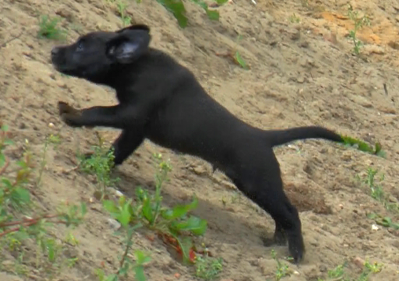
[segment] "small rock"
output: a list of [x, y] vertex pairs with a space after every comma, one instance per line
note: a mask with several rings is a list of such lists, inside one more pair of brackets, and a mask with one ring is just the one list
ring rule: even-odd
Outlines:
[[70, 9], [66, 7], [63, 7], [59, 9], [56, 12], [57, 16], [58, 14], [59, 16], [64, 18], [71, 22], [72, 20], [73, 22], [73, 17], [72, 13]]
[[14, 264], [14, 262], [10, 260], [6, 260], [2, 262], [2, 266], [6, 266], [4, 267], [9, 266], [13, 266]]
[[[399, 43], [398, 43], [394, 41], [390, 41], [388, 44], [388, 46], [392, 48], [392, 49], [399, 50]], [[399, 16], [396, 17], [399, 18]]]
[[328, 268], [323, 264], [322, 263], [319, 267], [319, 271], [322, 272], [327, 272]]
[[353, 263], [360, 268], [363, 269], [363, 268], [365, 261], [359, 257], [357, 257], [353, 259]]
[[381, 47], [376, 45], [365, 45], [362, 51], [363, 53], [367, 55], [374, 54], [382, 55], [385, 54], [385, 50]]
[[372, 107], [372, 103], [367, 99], [366, 98], [359, 95], [351, 95], [350, 98], [352, 101], [362, 106], [367, 108], [371, 108]]
[[[4, 272], [0, 272], [0, 280], [7, 281], [22, 281], [22, 279], [16, 276], [14, 276], [10, 274]], [[39, 279], [34, 279], [37, 280]]]
[[378, 107], [378, 110], [385, 113], [390, 114], [396, 114], [396, 112], [395, 108], [387, 106], [380, 106], [382, 107]]
[[193, 168], [193, 171], [198, 175], [202, 175], [206, 173], [207, 172], [205, 167], [203, 166], [197, 166]]
[[109, 218], [107, 220], [110, 225], [112, 229], [117, 230], [121, 227], [121, 224], [117, 221], [113, 219]]

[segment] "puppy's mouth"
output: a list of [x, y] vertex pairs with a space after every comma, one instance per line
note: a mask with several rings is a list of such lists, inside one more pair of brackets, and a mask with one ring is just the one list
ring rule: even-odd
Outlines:
[[64, 64], [59, 62], [56, 58], [52, 58], [52, 64], [55, 69], [56, 70], [61, 73], [67, 75], [71, 76], [75, 76], [77, 71], [76, 70], [69, 67]]

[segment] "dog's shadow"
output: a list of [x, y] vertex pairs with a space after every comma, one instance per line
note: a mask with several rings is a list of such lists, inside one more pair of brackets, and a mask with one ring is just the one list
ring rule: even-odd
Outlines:
[[[208, 229], [206, 235], [209, 240], [220, 243], [235, 245], [240, 244], [240, 239], [245, 245], [251, 244], [255, 247], [263, 246], [268, 247], [275, 247], [271, 237], [273, 236], [274, 222], [271, 218], [267, 219], [266, 213], [265, 215], [264, 226], [254, 225], [247, 221], [242, 216], [235, 216], [233, 212], [228, 208], [224, 209], [216, 205], [209, 201], [198, 198], [198, 207], [191, 213], [206, 220], [208, 224]], [[145, 179], [139, 176], [127, 174], [123, 171], [119, 170], [114, 170], [113, 174], [120, 179], [117, 185], [118, 189], [129, 198], [134, 198], [136, 188], [139, 187], [145, 188], [148, 192], [155, 193], [155, 184], [153, 180]], [[171, 206], [188, 202], [188, 200], [183, 201], [179, 199], [169, 189], [163, 189], [162, 192], [163, 201], [166, 206]]]

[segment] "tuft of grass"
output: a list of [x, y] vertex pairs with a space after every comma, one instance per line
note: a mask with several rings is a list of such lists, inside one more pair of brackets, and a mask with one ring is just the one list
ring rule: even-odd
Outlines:
[[105, 0], [108, 2], [116, 5], [116, 8], [122, 21], [122, 24], [124, 27], [132, 24], [132, 19], [128, 14], [126, 10], [126, 9], [129, 5], [129, 3], [124, 0]]
[[396, 230], [399, 230], [399, 223], [397, 223], [393, 222], [391, 218], [386, 216], [387, 217], [384, 217], [378, 214], [374, 213], [370, 213], [366, 216], [370, 219], [374, 220], [378, 225], [388, 228], [392, 228]]
[[301, 19], [294, 13], [289, 17], [289, 21], [292, 23], [300, 23]]
[[271, 252], [271, 254], [272, 258], [276, 261], [277, 265], [276, 271], [275, 274], [275, 280], [278, 281], [282, 279], [283, 277], [290, 276], [290, 272], [291, 273], [289, 268], [288, 265], [283, 264], [278, 258], [274, 249]]
[[318, 278], [318, 281], [334, 281], [338, 280], [347, 281], [368, 281], [371, 275], [379, 273], [382, 269], [383, 265], [376, 262], [372, 264], [368, 261], [366, 260], [364, 263], [362, 271], [358, 277], [356, 278], [352, 278], [348, 276], [347, 272], [344, 271], [347, 267], [347, 262], [344, 263], [331, 270], [328, 270], [328, 275], [327, 279]]
[[99, 189], [100, 190], [96, 191], [94, 197], [101, 200], [108, 196], [107, 191], [108, 187], [114, 187], [116, 183], [120, 181], [120, 179], [111, 175], [113, 167], [114, 156], [112, 148], [110, 151], [104, 144], [104, 139], [97, 133], [98, 144], [93, 146], [92, 145], [93, 153], [90, 157], [86, 157], [86, 155], [77, 155], [81, 162], [79, 166], [80, 170], [86, 173], [95, 175]]
[[376, 177], [379, 172], [377, 169], [374, 169], [370, 167], [367, 170], [366, 176], [362, 179], [359, 175], [357, 178], [361, 183], [366, 185], [369, 188], [370, 192], [370, 196], [376, 200], [382, 203], [385, 208], [389, 211], [396, 213], [396, 214], [399, 213], [399, 204], [396, 202], [391, 202], [390, 196], [384, 192], [382, 185], [382, 181], [383, 181], [385, 177], [383, 173], [378, 180]]
[[67, 35], [66, 31], [61, 28], [57, 27], [61, 19], [58, 17], [51, 17], [47, 15], [41, 15], [39, 19], [39, 26], [38, 37], [41, 38], [47, 38], [47, 39], [63, 41], [66, 39], [66, 35]]
[[[250, 68], [249, 66], [242, 57], [238, 50], [236, 49], [232, 49], [226, 53], [217, 53], [216, 55], [227, 58], [234, 63], [242, 68], [246, 70], [249, 70]], [[240, 34], [237, 38], [237, 45], [242, 38], [242, 37]]]
[[237, 64], [242, 68], [246, 70], [250, 69], [249, 68], [249, 67], [238, 51], [236, 51], [233, 58], [236, 63]]
[[223, 260], [220, 258], [216, 258], [210, 257], [206, 255], [207, 256], [201, 257], [197, 257], [195, 261], [195, 269], [196, 267], [195, 276], [197, 277], [204, 280], [214, 280], [218, 278], [223, 268]]
[[[364, 181], [370, 189], [371, 197], [378, 201], [383, 202], [385, 198], [385, 195], [381, 184], [376, 184], [375, 177], [379, 171], [370, 167], [369, 167], [367, 171], [367, 175], [365, 180]], [[379, 181], [383, 181], [385, 177], [384, 174], [382, 174]]]
[[347, 263], [343, 263], [345, 264], [339, 265], [333, 269], [330, 270], [329, 269], [327, 274], [329, 278], [331, 278], [335, 280], [340, 280], [339, 278], [343, 279], [342, 278], [344, 275], [344, 269], [347, 265]]
[[354, 11], [352, 5], [349, 4], [348, 9], [348, 14], [349, 18], [353, 21], [354, 25], [354, 29], [349, 31], [349, 36], [351, 39], [353, 43], [354, 47], [353, 48], [353, 52], [357, 55], [361, 54], [360, 53], [360, 49], [363, 45], [363, 43], [359, 40], [356, 37], [358, 30], [362, 29], [365, 26], [370, 26], [371, 24], [369, 17], [366, 15], [360, 17], [358, 11]]
[[126, 9], [128, 5], [127, 3], [121, 0], [120, 0], [117, 2], [117, 6], [118, 10], [119, 11], [123, 26], [127, 26], [131, 25], [132, 19], [131, 17], [127, 15]]

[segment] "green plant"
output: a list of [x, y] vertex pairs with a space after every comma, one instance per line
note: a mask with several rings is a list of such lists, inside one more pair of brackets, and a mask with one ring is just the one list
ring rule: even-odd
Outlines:
[[95, 197], [101, 200], [106, 196], [107, 192], [107, 187], [112, 187], [121, 179], [112, 177], [111, 172], [113, 167], [113, 163], [114, 157], [113, 150], [108, 149], [104, 144], [103, 138], [97, 133], [98, 145], [93, 146], [92, 148], [94, 152], [90, 157], [86, 157], [86, 155], [78, 155], [81, 161], [80, 168], [83, 172], [88, 173], [95, 174], [99, 188], [100, 195]]
[[393, 228], [397, 230], [399, 230], [399, 223], [394, 223], [390, 217], [384, 217], [378, 214], [374, 213], [370, 213], [366, 215], [369, 219], [373, 219], [378, 225], [389, 228]]
[[171, 170], [170, 164], [162, 160], [162, 154], [155, 154], [154, 157], [158, 164], [158, 170], [155, 176], [155, 194], [150, 194], [144, 189], [139, 186], [136, 190], [136, 196], [132, 199], [128, 199], [124, 196], [119, 197], [118, 201], [110, 200], [104, 200], [103, 205], [113, 218], [120, 222], [127, 234], [126, 245], [124, 253], [121, 260], [120, 267], [117, 273], [111, 275], [113, 279], [103, 279], [106, 280], [118, 280], [119, 276], [126, 275], [131, 268], [134, 268], [136, 279], [141, 281], [138, 276], [145, 278], [142, 269], [142, 265], [150, 261], [149, 257], [140, 252], [135, 252], [141, 256], [142, 264], [134, 263], [128, 260], [127, 253], [132, 245], [133, 232], [139, 228], [144, 227], [155, 232], [164, 242], [172, 246], [183, 257], [183, 261], [192, 263], [195, 262], [194, 246], [190, 236], [199, 236], [205, 233], [207, 225], [206, 221], [188, 214], [192, 210], [196, 208], [198, 203], [197, 199], [194, 197], [191, 203], [184, 205], [179, 205], [169, 208], [162, 206], [162, 197], [161, 192], [163, 184], [168, 180], [168, 174]]
[[376, 262], [372, 264], [371, 264], [367, 261], [365, 261], [363, 270], [360, 276], [358, 277], [357, 281], [366, 281], [368, 280], [370, 275], [373, 274], [379, 273], [382, 270], [383, 266], [383, 265]]
[[277, 266], [275, 276], [275, 280], [277, 281], [282, 280], [280, 279], [284, 277], [290, 275], [290, 271], [288, 265], [285, 265], [280, 262], [280, 261], [277, 257], [275, 250], [273, 249], [271, 252], [272, 258], [277, 262]]
[[292, 23], [300, 23], [300, 18], [294, 13], [289, 17], [289, 21]]
[[[35, 265], [38, 269], [42, 264], [44, 269], [51, 267], [57, 270], [64, 265], [64, 260], [60, 259], [60, 255], [63, 250], [63, 243], [58, 241], [50, 232], [52, 226], [62, 224], [68, 227], [75, 227], [81, 223], [86, 212], [86, 208], [85, 204], [78, 205], [61, 205], [56, 211], [51, 213], [45, 212], [40, 212], [36, 202], [32, 200], [30, 189], [38, 182], [34, 175], [34, 167], [32, 154], [29, 150], [25, 149], [22, 158], [14, 162], [5, 155], [6, 148], [14, 144], [9, 137], [7, 126], [2, 125], [0, 131], [0, 246], [3, 250], [18, 253], [18, 257], [15, 261], [15, 271], [23, 274], [26, 270], [23, 264], [27, 255], [32, 252], [26, 249], [27, 245], [34, 241], [37, 247], [33, 252], [36, 252], [36, 260]], [[43, 170], [45, 163], [45, 153], [43, 153], [40, 163], [40, 169]], [[51, 136], [45, 140], [49, 143], [56, 140]], [[39, 171], [39, 179], [41, 176], [42, 171]], [[71, 261], [66, 262], [71, 266]]]
[[345, 263], [341, 265], [339, 265], [333, 269], [332, 270], [328, 270], [328, 274], [327, 272], [329, 278], [336, 279], [342, 278], [344, 274], [344, 268], [345, 268], [347, 264]]
[[[367, 171], [367, 175], [365, 181], [365, 183], [369, 186], [372, 198], [373, 198], [381, 202], [383, 202], [385, 198], [385, 195], [381, 185], [375, 183], [375, 177], [379, 170], [369, 167]], [[384, 175], [381, 175], [380, 181], [383, 181], [384, 179]]]
[[127, 15], [126, 11], [127, 3], [124, 2], [120, 0], [117, 4], [118, 9], [122, 20], [123, 26], [127, 26], [131, 24], [131, 17]]
[[[177, 19], [179, 26], [183, 28], [187, 26], [188, 22], [188, 19], [186, 15], [186, 10], [182, 0], [158, 0], [156, 1], [165, 7], [168, 11], [172, 13], [175, 18]], [[203, 8], [207, 15], [209, 19], [214, 20], [218, 20], [219, 18], [219, 11], [209, 10], [209, 6], [206, 2], [199, 0], [190, 0], [193, 2]], [[229, 0], [216, 0], [215, 2], [220, 6], [226, 3]]]
[[354, 49], [353, 50], [356, 55], [360, 55], [360, 48], [364, 45], [361, 41], [357, 39], [356, 35], [358, 30], [359, 30], [365, 26], [370, 26], [371, 24], [369, 17], [366, 15], [360, 17], [358, 11], [354, 11], [352, 5], [349, 4], [348, 10], [348, 14], [349, 18], [353, 21], [354, 25], [354, 29], [349, 31], [349, 37], [351, 38], [354, 45]]
[[365, 261], [364, 264], [363, 269], [361, 273], [356, 279], [348, 277], [344, 269], [345, 269], [347, 265], [346, 261], [343, 265], [339, 265], [335, 268], [331, 270], [328, 270], [328, 278], [326, 279], [318, 278], [318, 281], [322, 281], [326, 280], [333, 281], [339, 280], [346, 281], [368, 281], [371, 274], [375, 274], [380, 272], [382, 269], [382, 265], [375, 262], [375, 263], [371, 264], [367, 261]]
[[240, 65], [243, 69], [248, 70], [249, 68], [248, 66], [237, 50], [234, 55], [234, 60], [236, 61], [238, 65]]
[[113, 217], [119, 221], [128, 221], [134, 224], [140, 222], [144, 226], [155, 231], [164, 238], [177, 242], [176, 249], [182, 252], [184, 260], [193, 260], [190, 256], [190, 251], [192, 244], [190, 240], [185, 234], [199, 236], [205, 233], [207, 225], [207, 221], [187, 214], [198, 206], [198, 201], [195, 196], [190, 204], [182, 205], [177, 205], [172, 208], [167, 208], [162, 206], [162, 201], [161, 190], [163, 184], [167, 179], [168, 172], [172, 169], [168, 162], [161, 161], [162, 154], [156, 154], [155, 157], [159, 162], [159, 170], [156, 174], [156, 186], [155, 194], [151, 195], [144, 189], [139, 186], [136, 190], [135, 202], [131, 199], [127, 200], [122, 196], [117, 203], [110, 200], [104, 201], [104, 207], [110, 212]]
[[205, 257], [197, 257], [195, 261], [195, 266], [196, 270], [195, 272], [195, 276], [204, 280], [215, 280], [219, 275], [223, 268], [223, 260], [220, 258], [214, 258], [207, 256], [203, 256]]
[[370, 189], [370, 193], [371, 197], [378, 201], [382, 203], [387, 210], [392, 212], [399, 213], [399, 204], [396, 202], [390, 202], [390, 198], [389, 194], [387, 195], [384, 191], [381, 183], [384, 179], [384, 174], [382, 174], [378, 180], [377, 182], [376, 178], [376, 174], [377, 175], [379, 171], [370, 167], [367, 171], [366, 177], [362, 180], [359, 175], [358, 178], [362, 183], [366, 184], [369, 189]]
[[125, 220], [124, 222], [122, 219], [122, 225], [127, 234], [124, 244], [125, 244], [124, 249], [125, 247], [122, 257], [121, 256], [119, 267], [116, 273], [106, 276], [103, 270], [99, 269], [95, 272], [99, 278], [99, 281], [118, 281], [120, 277], [127, 277], [130, 270], [134, 272], [135, 276], [135, 280], [140, 281], [146, 281], [144, 270], [144, 265], [151, 261], [151, 258], [144, 252], [139, 250], [135, 250], [134, 254], [136, 261], [132, 261], [128, 254], [133, 244], [133, 239], [134, 231], [142, 225], [138, 224], [134, 226], [130, 226], [129, 221]]
[[58, 27], [58, 25], [61, 19], [57, 17], [51, 17], [47, 15], [41, 15], [39, 19], [39, 29], [38, 34], [39, 38], [46, 38], [54, 40], [61, 40], [61, 41], [66, 39], [66, 31]]

